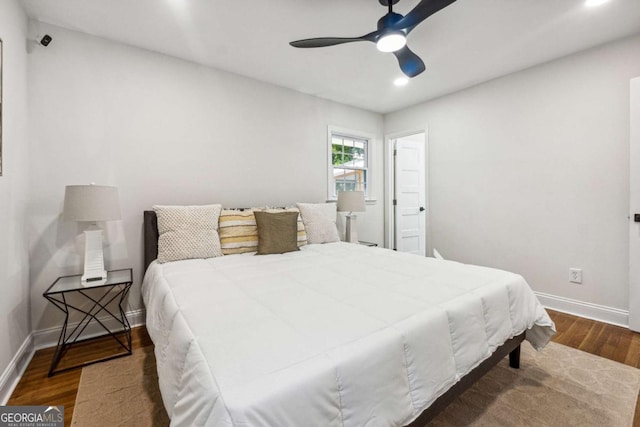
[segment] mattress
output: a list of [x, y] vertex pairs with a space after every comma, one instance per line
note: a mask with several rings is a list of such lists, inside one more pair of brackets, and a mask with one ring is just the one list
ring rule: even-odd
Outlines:
[[172, 426], [401, 426], [410, 423], [430, 404], [510, 338], [525, 332], [527, 341], [540, 350], [555, 333], [555, 326], [521, 275], [498, 270], [340, 242], [322, 245], [307, 245], [297, 252], [260, 256], [246, 254], [150, 265], [141, 287], [147, 311], [147, 329], [155, 345], [160, 389]]

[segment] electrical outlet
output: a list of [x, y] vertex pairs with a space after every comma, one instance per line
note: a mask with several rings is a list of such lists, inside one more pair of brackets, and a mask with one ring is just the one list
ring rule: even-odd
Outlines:
[[572, 268], [570, 268], [569, 273], [570, 271], [569, 281], [573, 283], [581, 284], [582, 282], [582, 269]]

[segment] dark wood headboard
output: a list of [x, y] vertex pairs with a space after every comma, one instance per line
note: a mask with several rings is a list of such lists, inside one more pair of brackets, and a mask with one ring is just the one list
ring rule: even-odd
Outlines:
[[144, 269], [145, 273], [149, 265], [157, 258], [158, 252], [158, 240], [159, 236], [157, 222], [157, 217], [155, 211], [144, 211]]

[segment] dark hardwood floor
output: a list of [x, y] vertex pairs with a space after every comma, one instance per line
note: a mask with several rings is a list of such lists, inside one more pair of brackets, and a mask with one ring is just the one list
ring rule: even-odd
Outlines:
[[[628, 329], [549, 310], [549, 313], [556, 324], [558, 332], [553, 341], [628, 365], [640, 368], [640, 334], [632, 332]], [[40, 350], [36, 353], [10, 399], [7, 405], [65, 405], [65, 426], [70, 426], [82, 369], [73, 370], [50, 377], [47, 376], [54, 348]], [[71, 349], [63, 358], [64, 363], [71, 365], [96, 359], [118, 351], [117, 345], [110, 337], [80, 345]], [[134, 351], [152, 344], [144, 326], [132, 330], [133, 346]], [[640, 394], [636, 410], [634, 426], [640, 427]]]
[[640, 369], [640, 334], [632, 332], [628, 329], [614, 326], [566, 314], [547, 310], [556, 324], [557, 334], [552, 341], [612, 360], [635, 367]]

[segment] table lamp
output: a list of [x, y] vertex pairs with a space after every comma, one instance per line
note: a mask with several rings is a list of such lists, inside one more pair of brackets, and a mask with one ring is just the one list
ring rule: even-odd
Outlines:
[[81, 281], [89, 281], [106, 279], [107, 275], [104, 265], [102, 230], [97, 225], [97, 221], [108, 221], [121, 219], [117, 187], [103, 186], [91, 184], [92, 185], [74, 185], [66, 186], [63, 217], [67, 220], [81, 222], [89, 222], [93, 224], [85, 231], [85, 245], [84, 272]]
[[358, 243], [357, 230], [357, 216], [352, 214], [355, 212], [364, 212], [366, 209], [364, 191], [343, 191], [338, 193], [337, 210], [341, 212], [349, 212], [346, 216], [347, 221], [346, 226], [345, 241], [353, 243]]

